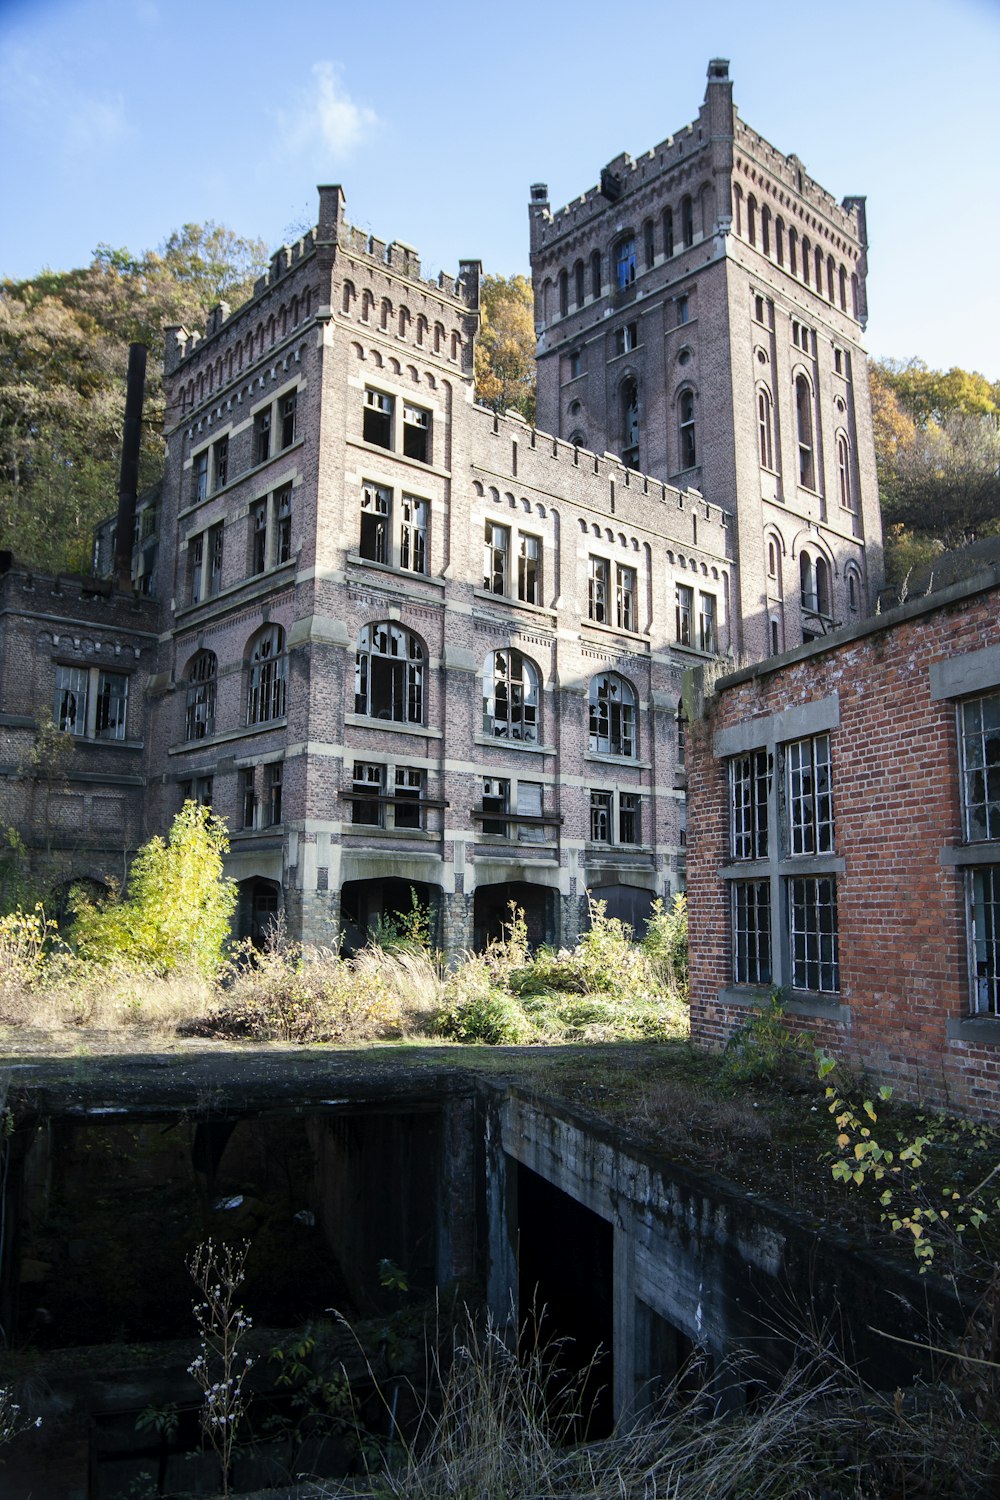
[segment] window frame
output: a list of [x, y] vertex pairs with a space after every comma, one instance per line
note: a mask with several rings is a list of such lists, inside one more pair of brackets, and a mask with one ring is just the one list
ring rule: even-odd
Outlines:
[[502, 647], [488, 654], [482, 673], [483, 705], [483, 734], [489, 741], [502, 740], [508, 743], [535, 744], [540, 743], [541, 693], [541, 675], [534, 662], [516, 647]]
[[597, 673], [591, 680], [588, 690], [588, 746], [590, 754], [633, 760], [638, 759], [638, 699], [634, 688], [629, 681], [616, 672]]
[[75, 739], [109, 744], [126, 742], [128, 738], [129, 693], [130, 673], [95, 666], [82, 666], [72, 663], [54, 662], [52, 718], [57, 728]]
[[[379, 620], [364, 625], [359, 632], [355, 657], [355, 715], [380, 722], [421, 725], [425, 723], [427, 675], [427, 653], [423, 642], [414, 632], [391, 620]], [[389, 693], [385, 708], [375, 708], [376, 692], [380, 703], [386, 687]], [[380, 649], [380, 643], [398, 646], [398, 650]], [[390, 662], [389, 668], [375, 666], [382, 662]]]

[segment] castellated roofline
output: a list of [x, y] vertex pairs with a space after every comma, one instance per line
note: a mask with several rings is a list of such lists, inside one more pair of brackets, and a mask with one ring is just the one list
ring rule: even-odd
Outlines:
[[441, 271], [436, 278], [422, 278], [419, 252], [412, 246], [399, 240], [387, 242], [349, 224], [342, 215], [347, 200], [341, 185], [318, 186], [319, 212], [317, 225], [293, 243], [282, 245], [271, 256], [268, 271], [255, 281], [252, 298], [234, 312], [224, 300], [211, 309], [203, 330], [190, 330], [180, 325], [169, 326], [167, 370], [171, 373], [221, 332], [230, 332], [236, 322], [251, 313], [276, 285], [319, 250], [330, 247], [417, 285], [440, 301], [452, 303], [456, 311], [478, 311], [482, 262], [476, 259], [461, 260], [457, 277]]

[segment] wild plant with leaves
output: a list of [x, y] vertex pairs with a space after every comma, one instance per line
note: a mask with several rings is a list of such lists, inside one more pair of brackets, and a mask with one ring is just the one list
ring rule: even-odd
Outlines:
[[210, 1239], [197, 1246], [188, 1267], [200, 1295], [192, 1307], [199, 1334], [199, 1352], [187, 1369], [202, 1390], [201, 1427], [219, 1459], [222, 1472], [222, 1495], [229, 1497], [233, 1449], [241, 1421], [246, 1411], [242, 1385], [254, 1364], [253, 1356], [244, 1353], [246, 1338], [252, 1327], [252, 1320], [238, 1300], [238, 1291], [245, 1278], [244, 1270], [249, 1242], [236, 1246], [216, 1243]]

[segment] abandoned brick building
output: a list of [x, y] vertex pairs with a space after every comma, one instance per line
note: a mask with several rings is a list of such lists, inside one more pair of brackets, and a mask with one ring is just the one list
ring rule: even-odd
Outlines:
[[688, 892], [700, 939], [691, 952], [692, 1039], [701, 1046], [720, 1047], [774, 985], [781, 989], [788, 1025], [812, 1032], [817, 1041], [915, 1097], [1000, 1118], [1000, 646], [997, 641], [1000, 565], [979, 563], [979, 570], [885, 613], [720, 679], [692, 709], [690, 773], [692, 833]]
[[[1, 588], [5, 815], [66, 860], [68, 874], [104, 878], [142, 834], [164, 828], [187, 796], [209, 802], [229, 823], [243, 931], [258, 931], [281, 909], [293, 934], [356, 941], [380, 914], [409, 905], [411, 889], [436, 912], [438, 941], [454, 952], [494, 932], [512, 899], [525, 908], [533, 936], [572, 941], [585, 918], [587, 890], [632, 919], [683, 885], [686, 852], [681, 678], [687, 665], [719, 655], [765, 657], [870, 613], [881, 578], [881, 543], [864, 350], [866, 237], [863, 199], [836, 201], [738, 118], [726, 62], [712, 61], [698, 119], [639, 159], [616, 157], [594, 188], [553, 214], [544, 185], [533, 186], [529, 210], [538, 343], [539, 428], [475, 404], [472, 361], [479, 320], [479, 262], [427, 282], [412, 247], [375, 240], [348, 225], [340, 187], [320, 187], [317, 227], [277, 253], [246, 306], [215, 308], [203, 333], [167, 330], [166, 468], [157, 496], [138, 507], [132, 596], [8, 571]], [[42, 833], [21, 773], [43, 704], [75, 743]]]

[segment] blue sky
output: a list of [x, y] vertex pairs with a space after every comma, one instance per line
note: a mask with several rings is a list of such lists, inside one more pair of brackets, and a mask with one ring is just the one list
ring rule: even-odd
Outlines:
[[527, 198], [531, 182], [546, 181], [555, 207], [596, 183], [601, 166], [624, 149], [636, 156], [694, 118], [702, 98], [708, 59], [728, 56], [742, 117], [780, 149], [798, 154], [808, 172], [836, 196], [867, 194], [870, 249], [868, 345], [874, 353], [976, 369], [1000, 378], [1000, 300], [997, 293], [1000, 0], [756, 0], [718, 0], [699, 6], [677, 0], [555, 0], [476, 7], [445, 0], [294, 0], [267, 0], [0, 0], [0, 277], [85, 264], [99, 241], [146, 250], [185, 222], [213, 219], [276, 246], [314, 220], [317, 182], [342, 181], [352, 223], [417, 246], [426, 268], [456, 270], [459, 258], [479, 257], [492, 272], [527, 271]]

